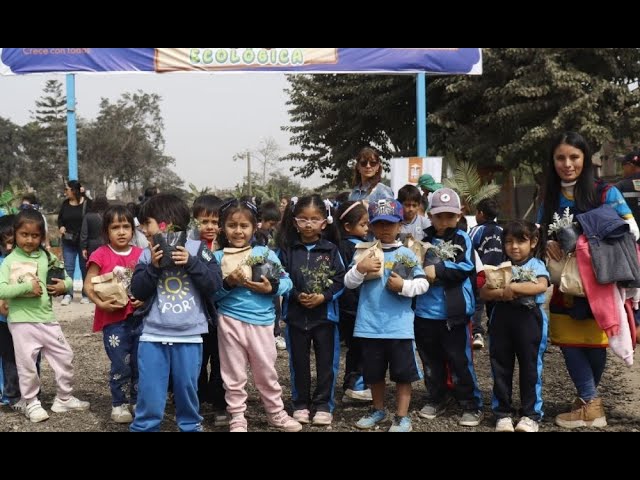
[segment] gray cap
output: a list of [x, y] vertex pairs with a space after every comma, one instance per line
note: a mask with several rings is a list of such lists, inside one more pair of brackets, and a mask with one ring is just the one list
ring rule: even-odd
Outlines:
[[432, 196], [430, 205], [429, 212], [434, 215], [442, 213], [447, 213], [462, 214], [462, 207], [460, 198], [456, 192], [449, 188], [443, 188], [436, 191]]

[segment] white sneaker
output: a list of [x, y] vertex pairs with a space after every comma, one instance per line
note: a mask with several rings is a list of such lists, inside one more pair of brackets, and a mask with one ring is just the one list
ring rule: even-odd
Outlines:
[[506, 418], [501, 418], [497, 420], [496, 425], [495, 432], [505, 432], [512, 433], [514, 432], [514, 428], [512, 419], [509, 417], [504, 417]]
[[285, 338], [281, 336], [277, 336], [276, 338], [275, 336], [275, 343], [277, 350], [286, 350], [287, 348], [287, 346]]
[[71, 411], [87, 411], [90, 407], [90, 402], [82, 401], [72, 396], [68, 400], [62, 401], [57, 396], [54, 400], [51, 410], [56, 413], [63, 413]]
[[515, 432], [527, 432], [534, 433], [539, 431], [539, 423], [532, 419], [528, 417], [522, 417], [515, 428]]
[[229, 426], [230, 422], [229, 416], [228, 415], [226, 411], [222, 410], [220, 411], [215, 411], [214, 414], [214, 427], [224, 427]]
[[370, 402], [373, 400], [371, 390], [369, 389], [357, 391], [350, 389], [345, 390], [345, 396], [352, 400], [360, 401], [365, 402]]
[[90, 299], [87, 297], [83, 297], [79, 303], [84, 305], [92, 303]]
[[134, 420], [128, 408], [128, 404], [122, 404], [124, 405], [116, 406], [112, 407], [111, 418], [115, 423], [122, 423], [120, 424], [130, 423]]
[[482, 334], [478, 333], [473, 335], [473, 341], [472, 345], [474, 350], [479, 350], [484, 348], [485, 346], [484, 340]]
[[26, 406], [25, 411], [25, 415], [31, 422], [36, 423], [42, 422], [48, 420], [49, 416], [47, 412], [42, 408], [40, 401], [36, 400]]
[[69, 295], [65, 295], [62, 300], [61, 302], [61, 306], [68, 306], [70, 305], [72, 301], [72, 297]]

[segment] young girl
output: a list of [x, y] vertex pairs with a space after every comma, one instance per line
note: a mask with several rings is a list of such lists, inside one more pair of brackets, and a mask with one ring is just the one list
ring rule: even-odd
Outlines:
[[[277, 353], [273, 337], [273, 325], [275, 320], [274, 297], [286, 294], [291, 288], [291, 281], [285, 273], [271, 281], [265, 277], [258, 283], [246, 278], [239, 268], [224, 278], [223, 289], [217, 292], [219, 316], [218, 321], [218, 336], [221, 371], [226, 393], [227, 410], [231, 416], [230, 432], [247, 432], [247, 422], [245, 417], [247, 394], [245, 387], [247, 380], [247, 366], [251, 367], [255, 383], [266, 411], [268, 424], [288, 432], [298, 432], [303, 427], [286, 413], [282, 399], [282, 389], [279, 384], [275, 365]], [[235, 249], [245, 249], [250, 246], [257, 227], [257, 211], [254, 204], [231, 200], [220, 208], [222, 229], [220, 242], [224, 250], [215, 253], [216, 260], [222, 264], [224, 256]], [[270, 261], [277, 265], [281, 265], [275, 254], [264, 247], [254, 247], [251, 252], [250, 257], [259, 257], [267, 255]]]
[[[362, 370], [362, 355], [359, 340], [353, 336], [358, 305], [360, 288], [352, 290], [346, 288], [339, 300], [340, 310], [340, 321], [339, 325], [341, 339], [345, 341], [347, 347], [343, 388], [344, 394], [343, 400], [372, 401], [371, 390], [363, 383]], [[361, 201], [343, 203], [338, 210], [337, 215], [341, 230], [341, 239], [339, 245], [340, 254], [344, 265], [351, 265], [356, 250], [356, 246], [366, 240], [369, 229], [369, 219], [367, 209]]]
[[[55, 375], [57, 390], [57, 394], [51, 409], [55, 414], [76, 410], [83, 411], [89, 409], [89, 404], [72, 396], [73, 371], [72, 362], [73, 354], [53, 313], [51, 296], [64, 295], [72, 286], [72, 281], [67, 275], [65, 280], [55, 279], [51, 285], [47, 285], [47, 277], [50, 261], [50, 255], [40, 247], [45, 234], [43, 216], [35, 210], [23, 210], [17, 215], [14, 225], [15, 239], [13, 252], [8, 256], [0, 267], [0, 299], [8, 301], [9, 314], [8, 319], [9, 327], [13, 340], [21, 394], [26, 404], [25, 415], [34, 423], [46, 420], [50, 418], [37, 399], [40, 383], [35, 360], [40, 352], [46, 357]], [[37, 267], [37, 278], [20, 278], [23, 282], [9, 284], [13, 265], [18, 263], [35, 263]]]
[[103, 332], [103, 341], [107, 355], [111, 361], [110, 382], [112, 401], [111, 419], [117, 423], [130, 423], [133, 419], [129, 405], [135, 406], [137, 399], [137, 384], [138, 379], [137, 356], [139, 333], [135, 327], [132, 317], [134, 310], [141, 306], [142, 302], [132, 299], [124, 308], [100, 299], [94, 291], [93, 278], [107, 273], [121, 271], [130, 279], [143, 249], [130, 245], [134, 228], [134, 219], [129, 210], [121, 206], [108, 208], [102, 220], [102, 230], [104, 238], [108, 240], [108, 245], [100, 246], [88, 259], [88, 271], [84, 286], [88, 296], [96, 306], [93, 328], [94, 332]]
[[[514, 266], [514, 279], [518, 276], [522, 279], [511, 283], [505, 289], [491, 290], [485, 286], [480, 293], [483, 299], [496, 302], [490, 322], [490, 354], [492, 370], [494, 378], [493, 399], [493, 410], [497, 419], [496, 432], [513, 432], [512, 381], [516, 357], [519, 365], [520, 377], [521, 417], [514, 431], [521, 432], [537, 432], [543, 415], [541, 394], [543, 356], [546, 348], [548, 323], [546, 315], [542, 308], [549, 283], [549, 274], [543, 262], [535, 257], [539, 239], [539, 233], [535, 225], [518, 219], [509, 223], [505, 228], [503, 234], [505, 254]], [[523, 297], [534, 297], [532, 301], [523, 301]]]
[[[323, 234], [330, 236], [334, 229], [330, 202], [324, 202], [318, 195], [291, 200], [292, 207], [285, 212], [280, 234], [280, 258], [285, 269], [292, 274], [293, 289], [289, 296], [287, 318], [287, 344], [289, 349], [294, 418], [302, 423], [310, 423], [310, 409], [315, 410], [313, 425], [331, 425], [334, 406], [333, 392], [338, 373], [340, 348], [338, 325], [338, 311], [337, 300], [343, 289], [345, 270], [337, 246], [323, 238]], [[317, 387], [311, 396], [310, 348], [312, 341], [315, 349], [317, 376]]]

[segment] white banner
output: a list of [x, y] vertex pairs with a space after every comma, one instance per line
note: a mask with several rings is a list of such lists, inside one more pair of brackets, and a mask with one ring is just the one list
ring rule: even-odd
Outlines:
[[409, 158], [393, 158], [390, 163], [391, 171], [391, 188], [397, 196], [399, 189], [408, 184], [417, 185], [420, 177], [425, 174], [430, 174], [436, 182], [440, 183], [442, 178], [442, 173], [443, 157], [411, 157]]

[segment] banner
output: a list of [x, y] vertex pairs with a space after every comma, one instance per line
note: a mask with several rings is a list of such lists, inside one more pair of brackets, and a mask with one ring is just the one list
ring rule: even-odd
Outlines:
[[141, 72], [158, 73], [186, 71], [205, 72], [262, 72], [266, 71], [312, 73], [417, 73], [424, 72], [436, 74], [482, 74], [482, 56], [480, 48], [1, 48], [0, 53], [0, 74], [67, 73]]
[[391, 176], [391, 187], [395, 194], [404, 186], [408, 184], [417, 185], [419, 178], [424, 174], [430, 174], [436, 182], [441, 182], [443, 161], [442, 157], [413, 157], [409, 158], [394, 158], [390, 160]]

